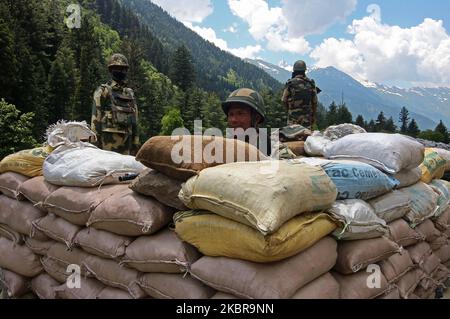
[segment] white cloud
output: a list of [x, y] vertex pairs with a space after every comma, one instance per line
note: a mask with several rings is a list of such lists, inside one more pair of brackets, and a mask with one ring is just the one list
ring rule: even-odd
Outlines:
[[237, 29], [238, 26], [237, 23], [233, 23], [232, 25], [227, 28], [223, 30], [224, 32], [237, 33], [238, 30]]
[[213, 6], [210, 0], [149, 0], [162, 8], [170, 14], [182, 22], [195, 22], [200, 23], [208, 16], [214, 11]]
[[317, 66], [322, 67], [333, 65], [359, 79], [365, 79], [376, 82], [399, 80], [417, 83], [432, 83], [446, 85], [450, 84], [450, 38], [443, 26], [443, 22], [427, 18], [420, 25], [409, 28], [404, 28], [383, 24], [376, 14], [366, 17], [360, 20], [354, 20], [348, 28], [348, 32], [354, 37], [350, 40], [329, 38], [325, 40], [311, 52], [311, 57], [317, 61]]
[[205, 39], [213, 43], [222, 50], [227, 51], [243, 59], [248, 58], [254, 59], [259, 52], [262, 51], [262, 47], [259, 45], [252, 46], [250, 45], [245, 47], [237, 48], [229, 48], [226, 41], [217, 37], [216, 32], [211, 28], [205, 28], [197, 26], [194, 26], [190, 23], [186, 23], [184, 24]]
[[324, 1], [312, 0], [282, 0], [283, 4], [282, 13], [286, 20], [288, 27], [288, 33], [290, 37], [300, 37], [312, 34], [320, 34], [326, 31], [328, 28], [336, 23], [345, 22], [345, 18], [351, 14], [355, 9], [357, 4], [357, 0], [340, 0], [326, 1], [326, 5]]

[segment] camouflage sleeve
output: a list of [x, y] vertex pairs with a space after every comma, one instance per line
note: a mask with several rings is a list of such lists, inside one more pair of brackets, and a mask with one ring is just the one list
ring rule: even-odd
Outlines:
[[101, 122], [102, 118], [102, 98], [103, 100], [105, 94], [105, 90], [104, 87], [100, 86], [94, 93], [93, 102], [92, 112], [91, 123], [91, 128], [94, 133], [98, 136], [100, 132], [101, 134], [102, 128]]
[[287, 85], [286, 86], [283, 92], [283, 94], [281, 100], [284, 104], [286, 107], [288, 102], [289, 96], [289, 91]]
[[132, 144], [135, 146], [140, 146], [139, 131], [138, 125], [139, 121], [139, 112], [138, 108], [134, 94], [134, 93], [130, 88], [130, 93], [133, 97], [134, 101], [135, 117], [135, 123], [133, 123], [132, 132]]
[[318, 99], [316, 87], [314, 85], [314, 89], [312, 99], [312, 105], [313, 119], [312, 124], [316, 123], [317, 117]]

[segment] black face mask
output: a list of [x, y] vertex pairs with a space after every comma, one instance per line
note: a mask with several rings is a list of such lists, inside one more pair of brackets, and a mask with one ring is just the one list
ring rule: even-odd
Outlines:
[[122, 82], [126, 79], [127, 75], [127, 72], [121, 71], [112, 71], [112, 76], [113, 80], [117, 81], [118, 82]]

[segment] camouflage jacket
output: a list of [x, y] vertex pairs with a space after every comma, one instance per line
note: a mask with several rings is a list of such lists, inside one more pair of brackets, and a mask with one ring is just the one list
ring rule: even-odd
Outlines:
[[318, 101], [317, 94], [317, 89], [314, 80], [309, 78], [304, 75], [299, 75], [287, 81], [282, 97], [282, 102], [287, 106], [288, 110], [298, 109], [305, 108], [310, 108], [313, 114], [316, 114]]

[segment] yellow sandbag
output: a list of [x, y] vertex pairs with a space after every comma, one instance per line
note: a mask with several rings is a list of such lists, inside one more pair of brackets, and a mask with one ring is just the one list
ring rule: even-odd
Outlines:
[[438, 154], [435, 150], [431, 148], [427, 148], [425, 151], [425, 155], [423, 163], [420, 166], [422, 173], [421, 181], [428, 184], [434, 179], [441, 179], [444, 175], [447, 163], [445, 159]]
[[40, 176], [43, 175], [42, 168], [45, 159], [54, 149], [49, 146], [40, 147], [28, 150], [24, 150], [10, 155], [5, 157], [0, 163], [0, 173], [8, 172], [14, 172], [30, 177]]
[[317, 241], [334, 231], [337, 227], [330, 216], [324, 213], [307, 213], [293, 218], [286, 223], [274, 234], [265, 236], [253, 228], [240, 223], [206, 211], [188, 211], [177, 213], [174, 217], [176, 227], [175, 231], [182, 240], [191, 244], [199, 249], [204, 255], [216, 257], [220, 256], [262, 263], [278, 261], [295, 255], [314, 245]]

